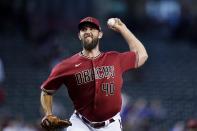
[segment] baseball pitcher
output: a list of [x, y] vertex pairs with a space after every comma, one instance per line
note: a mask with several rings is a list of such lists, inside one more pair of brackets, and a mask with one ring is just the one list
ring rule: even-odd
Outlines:
[[[114, 51], [106, 52], [101, 52], [99, 48], [99, 41], [103, 35], [99, 22], [96, 18], [90, 17], [86, 17], [81, 20], [78, 26], [79, 31], [78, 33], [78, 37], [81, 42], [83, 47], [82, 51], [74, 55], [69, 58], [65, 59], [54, 67], [51, 73], [46, 81], [44, 81], [41, 87], [42, 90], [41, 95], [41, 104], [44, 110], [45, 114], [43, 118], [41, 123], [42, 127], [48, 130], [51, 130], [59, 128], [64, 128], [68, 131], [121, 131], [122, 129], [120, 114], [121, 104], [122, 104], [121, 95], [121, 90], [123, 82], [122, 76], [124, 72], [130, 69], [134, 69], [139, 67], [144, 64], [148, 57], [146, 50], [142, 44], [126, 26], [121, 20], [117, 18], [113, 18], [109, 19], [107, 24], [109, 28], [121, 34], [128, 44], [130, 50], [122, 53]], [[53, 114], [52, 109], [53, 100], [52, 102], [53, 95], [59, 88], [63, 83], [67, 88], [68, 93], [73, 103], [75, 109], [70, 119], [68, 120], [62, 120]]]

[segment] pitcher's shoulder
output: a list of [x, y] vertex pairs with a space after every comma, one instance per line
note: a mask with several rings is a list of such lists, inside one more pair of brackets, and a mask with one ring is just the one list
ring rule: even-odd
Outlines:
[[77, 60], [78, 62], [79, 56], [78, 54], [74, 54], [74, 55], [64, 58], [58, 62], [55, 66], [56, 68], [59, 67], [66, 67], [76, 62]]
[[106, 55], [117, 55], [121, 53], [117, 51], [109, 51], [104, 53]]

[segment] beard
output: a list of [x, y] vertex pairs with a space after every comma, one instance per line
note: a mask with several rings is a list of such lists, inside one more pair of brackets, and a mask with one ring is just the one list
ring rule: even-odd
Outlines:
[[89, 50], [87, 51], [91, 51], [91, 50], [97, 47], [99, 40], [98, 38], [92, 38], [92, 40], [90, 43], [88, 40], [84, 39], [82, 41], [84, 49]]

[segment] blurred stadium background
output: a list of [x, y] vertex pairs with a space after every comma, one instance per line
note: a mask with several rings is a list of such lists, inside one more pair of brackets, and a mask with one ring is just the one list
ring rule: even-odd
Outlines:
[[[121, 52], [128, 50], [127, 45], [119, 34], [107, 29], [106, 24], [107, 19], [111, 17], [119, 17], [128, 27], [144, 44], [149, 55], [147, 63], [141, 68], [135, 71], [131, 71], [124, 75], [125, 81], [123, 89], [124, 99], [122, 113], [124, 127], [124, 131], [184, 131], [188, 120], [197, 118], [197, 87], [197, 80], [196, 76], [197, 72], [197, 36], [197, 0], [27, 0], [1, 0], [0, 3], [0, 99], [0, 130], [5, 131], [35, 131], [39, 130], [39, 123], [43, 115], [40, 109], [40, 85], [48, 76], [52, 67], [63, 58], [68, 57], [80, 51], [81, 46], [77, 36], [78, 31], [77, 26], [80, 19], [86, 16], [94, 16], [101, 20], [104, 37], [101, 41], [101, 47], [103, 51], [116, 50]], [[72, 114], [73, 108], [64, 86], [55, 94], [55, 113], [62, 118], [68, 118]]]

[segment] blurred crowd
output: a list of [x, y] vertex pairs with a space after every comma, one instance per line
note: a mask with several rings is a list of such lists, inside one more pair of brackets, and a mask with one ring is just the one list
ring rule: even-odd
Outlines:
[[5, 75], [4, 64], [0, 56], [0, 106], [4, 103], [5, 99], [5, 95], [6, 95], [3, 84], [5, 79]]
[[196, 11], [197, 2], [194, 0], [161, 0], [157, 1], [155, 0], [151, 0], [147, 2], [145, 8], [147, 16], [152, 27], [154, 27], [154, 25], [157, 25], [157, 27], [161, 27], [165, 32], [167, 35], [174, 39], [187, 39], [192, 41], [196, 41], [197, 25], [197, 9]]
[[123, 106], [121, 112], [121, 114], [123, 126], [124, 131], [160, 131], [165, 130], [165, 128], [161, 126], [161, 123], [165, 121], [167, 117], [166, 110], [163, 106], [160, 100], [157, 99], [149, 101], [143, 98], [139, 98], [133, 101], [128, 99], [130, 97], [125, 97], [126, 94], [123, 94]]
[[[100, 1], [94, 0], [80, 0], [66, 1], [62, 0], [56, 1], [51, 0], [47, 1], [39, 0], [30, 1], [22, 0], [1, 0], [0, 2], [1, 22], [0, 26], [1, 32], [9, 29], [21, 30], [26, 37], [39, 43], [50, 36], [59, 31], [77, 31], [76, 25], [81, 18], [85, 16], [90, 15], [97, 17], [103, 21], [110, 17], [120, 17], [132, 27], [131, 29], [148, 30], [152, 28], [158, 27], [161, 29], [164, 24], [166, 28], [170, 28], [171, 31], [177, 35], [183, 35], [186, 37], [192, 37], [192, 39], [196, 39], [193, 36], [196, 30], [197, 16], [197, 2], [194, 0], [140, 0], [136, 1], [132, 0], [107, 0], [109, 1], [101, 0]], [[105, 6], [102, 4], [105, 3]]]
[[197, 131], [197, 119], [195, 118], [189, 118], [186, 120], [178, 121], [170, 128], [165, 127], [165, 122], [168, 121], [168, 112], [167, 110], [162, 103], [162, 101], [158, 99], [150, 100], [144, 99], [146, 98], [139, 98], [132, 100], [131, 97], [124, 93], [122, 96], [123, 102], [121, 112], [122, 121], [123, 127], [123, 131]]
[[[23, 116], [18, 114], [14, 115], [1, 114], [0, 117], [0, 131], [45, 131], [45, 130], [41, 128], [40, 124], [41, 120], [41, 117], [36, 120], [25, 120]], [[66, 109], [62, 103], [55, 99], [54, 98], [54, 103], [52, 108], [53, 112], [54, 115], [58, 116], [58, 117], [63, 119], [66, 118], [66, 113], [67, 115]], [[44, 115], [43, 111], [40, 106], [40, 116], [42, 116]]]
[[19, 117], [20, 118], [12, 117], [10, 117], [5, 118], [1, 118], [0, 121], [0, 130], [3, 131], [42, 131], [42, 130], [38, 124], [34, 124], [25, 122], [24, 120]]

